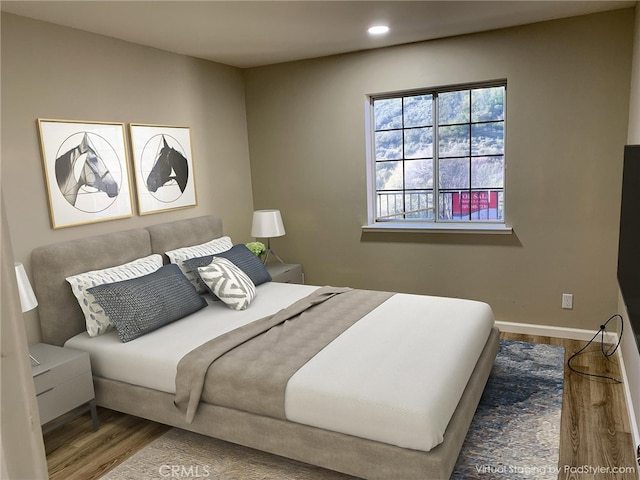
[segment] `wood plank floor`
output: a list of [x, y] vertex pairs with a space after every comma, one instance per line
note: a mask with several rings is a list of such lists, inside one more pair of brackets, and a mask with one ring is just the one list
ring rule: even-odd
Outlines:
[[[558, 478], [562, 480], [638, 480], [636, 460], [624, 393], [624, 386], [607, 380], [576, 374], [566, 367], [566, 362], [571, 355], [585, 346], [586, 342], [556, 338], [502, 333], [501, 338], [564, 346], [565, 350], [565, 365], [563, 403], [561, 423], [559, 466], [560, 470]], [[573, 367], [583, 372], [622, 379], [616, 353], [608, 359], [601, 353], [600, 345], [594, 343], [572, 362]]]
[[[638, 480], [637, 467], [625, 401], [623, 386], [603, 379], [596, 379], [579, 375], [565, 368], [564, 391], [560, 441], [559, 480]], [[167, 431], [169, 427], [99, 407], [100, 429], [93, 433], [89, 416], [82, 416], [44, 436], [50, 479], [55, 480], [90, 480], [97, 479], [155, 439]], [[606, 360], [596, 347], [592, 346], [573, 362], [573, 366], [587, 372], [608, 375], [619, 378], [620, 374], [616, 356]], [[501, 338], [565, 346], [566, 358], [584, 346], [585, 342], [553, 338], [503, 333]]]

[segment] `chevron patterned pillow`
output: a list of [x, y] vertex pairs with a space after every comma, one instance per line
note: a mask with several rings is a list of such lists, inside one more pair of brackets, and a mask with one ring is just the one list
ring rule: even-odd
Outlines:
[[249, 277], [242, 270], [227, 259], [218, 257], [214, 257], [212, 261], [209, 265], [198, 268], [200, 277], [212, 294], [216, 296], [232, 309], [237, 310], [244, 310], [250, 305], [256, 294], [256, 287]]

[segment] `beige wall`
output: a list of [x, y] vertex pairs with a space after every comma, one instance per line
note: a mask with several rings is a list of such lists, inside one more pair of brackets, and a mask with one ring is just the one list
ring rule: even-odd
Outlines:
[[[490, 302], [499, 320], [592, 329], [617, 309], [616, 259], [621, 167], [627, 131], [634, 10], [626, 10], [410, 45], [252, 69], [245, 72], [251, 164], [255, 208], [281, 208], [288, 235], [274, 240], [272, 245], [286, 261], [303, 263], [308, 282], [471, 298]], [[515, 233], [509, 237], [450, 234], [363, 234], [360, 227], [367, 222], [364, 110], [365, 94], [495, 79], [508, 78], [507, 173], [507, 218]], [[561, 293], [574, 293], [574, 310], [561, 310]]]
[[[239, 241], [248, 240], [253, 205], [248, 148], [243, 77], [238, 69], [3, 13], [1, 33], [2, 103], [2, 186], [7, 206], [7, 215], [16, 259], [29, 267], [30, 251], [37, 246], [102, 233], [139, 227], [193, 216], [217, 213], [224, 219], [226, 232]], [[50, 118], [191, 126], [192, 147], [198, 197], [198, 207], [169, 212], [56, 230], [51, 229], [36, 122], [36, 118]], [[36, 313], [29, 312], [27, 330], [31, 344], [40, 339]]]
[[633, 45], [631, 88], [629, 107], [629, 119], [627, 141], [628, 144], [640, 144], [640, 2], [637, 2], [635, 16], [635, 31]]

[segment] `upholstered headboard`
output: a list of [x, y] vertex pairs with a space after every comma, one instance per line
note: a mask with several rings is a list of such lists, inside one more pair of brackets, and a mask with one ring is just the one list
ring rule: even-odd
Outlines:
[[185, 246], [192, 246], [222, 236], [222, 222], [218, 216], [204, 216], [156, 225], [144, 228], [113, 233], [70, 241], [36, 248], [32, 253], [31, 259], [34, 288], [39, 305], [39, 314], [43, 342], [56, 345], [63, 345], [66, 340], [86, 329], [84, 317], [66, 277], [80, 273], [119, 265], [155, 253], [163, 254], [169, 250]]
[[146, 228], [150, 235], [152, 253], [158, 253], [163, 255], [166, 264], [169, 260], [164, 253], [181, 247], [197, 245], [222, 236], [223, 235], [222, 222], [220, 218], [216, 216], [203, 216], [190, 219], [154, 225]]

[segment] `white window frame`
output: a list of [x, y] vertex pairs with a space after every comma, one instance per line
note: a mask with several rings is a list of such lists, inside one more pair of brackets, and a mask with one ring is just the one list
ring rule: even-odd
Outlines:
[[[451, 233], [455, 232], [464, 233], [488, 233], [507, 234], [512, 233], [512, 229], [507, 223], [506, 199], [507, 189], [506, 178], [507, 160], [506, 153], [507, 131], [507, 94], [507, 83], [504, 79], [490, 81], [394, 92], [383, 94], [370, 94], [366, 96], [364, 104], [365, 114], [366, 146], [366, 170], [368, 223], [361, 228], [366, 232], [416, 232]], [[436, 209], [434, 213], [434, 220], [417, 220], [413, 219], [387, 220], [381, 221], [376, 219], [377, 214], [376, 199], [377, 194], [376, 181], [376, 167], [373, 101], [379, 99], [418, 95], [435, 95], [448, 92], [490, 87], [502, 86], [505, 88], [504, 109], [504, 146], [503, 195], [504, 203], [502, 220], [440, 220], [437, 204], [439, 200], [437, 138], [437, 106], [434, 110], [434, 185], [433, 192]]]

